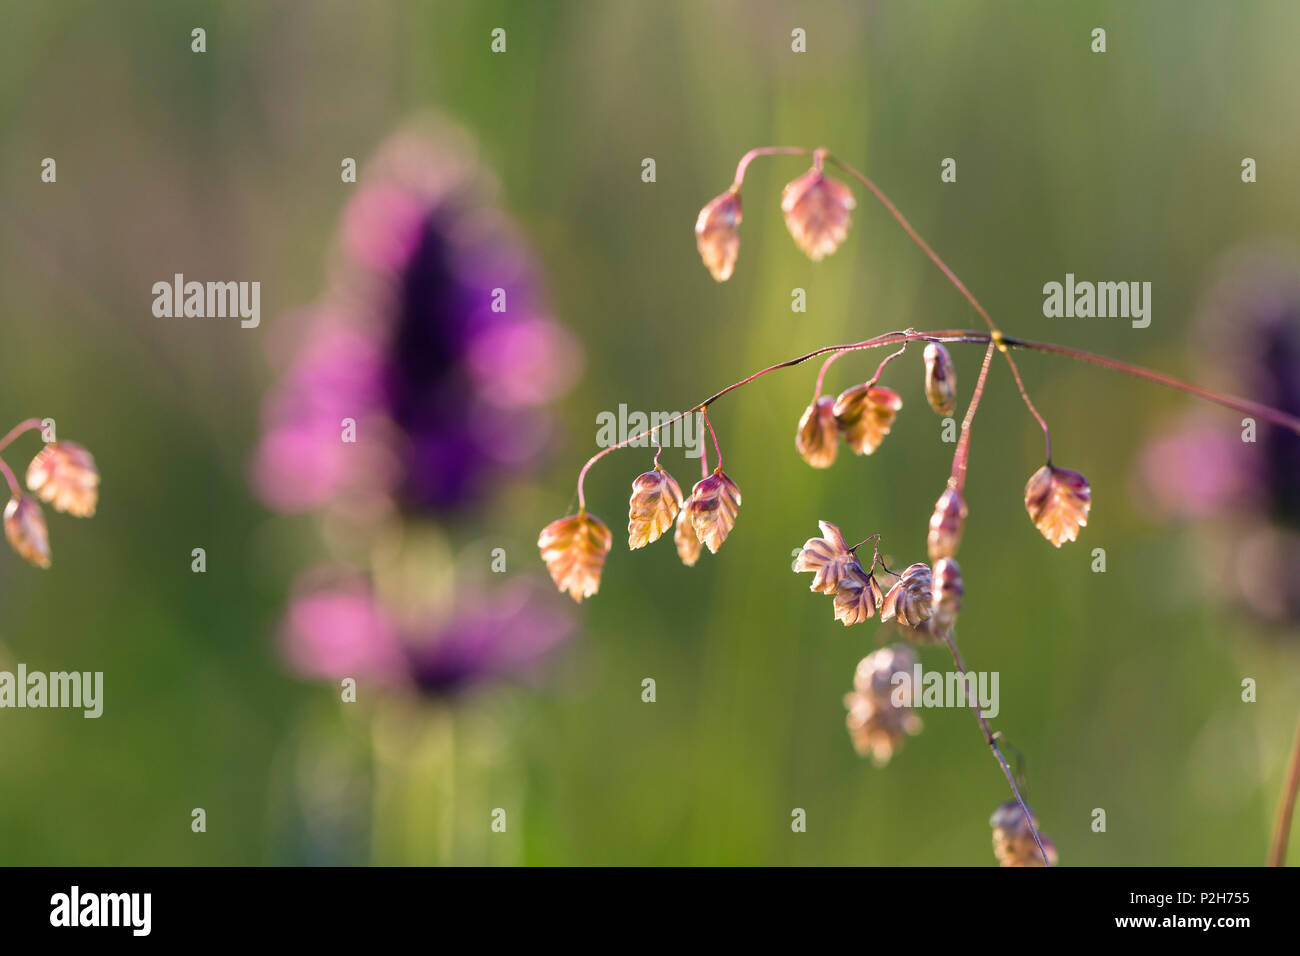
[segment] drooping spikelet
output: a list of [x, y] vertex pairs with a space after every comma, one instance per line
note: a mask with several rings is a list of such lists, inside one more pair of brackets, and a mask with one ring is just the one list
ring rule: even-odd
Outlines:
[[922, 723], [908, 702], [898, 703], [895, 692], [898, 686], [894, 681], [895, 674], [912, 672], [917, 662], [916, 655], [906, 646], [880, 648], [858, 663], [854, 678], [854, 690], [845, 696], [844, 703], [848, 710], [846, 723], [855, 751], [862, 756], [870, 756], [878, 767], [885, 765], [902, 746], [907, 737], [919, 733]]
[[15, 551], [28, 562], [43, 569], [50, 568], [51, 554], [46, 524], [39, 503], [29, 496], [19, 495], [10, 499], [3, 513], [3, 521], [6, 538]]
[[837, 456], [839, 437], [839, 427], [833, 410], [835, 401], [831, 396], [822, 396], [805, 410], [799, 422], [796, 438], [796, 447], [799, 453], [808, 464], [816, 468], [829, 468]]
[[956, 377], [955, 370], [950, 354], [942, 344], [931, 342], [926, 345], [924, 352], [925, 374], [925, 393], [928, 401], [935, 412], [943, 416], [953, 415], [956, 405]]
[[863, 622], [871, 618], [881, 604], [881, 594], [875, 579], [864, 570], [855, 562], [841, 579], [833, 600], [834, 619], [842, 622], [846, 627]]
[[634, 480], [629, 504], [628, 543], [630, 549], [638, 549], [657, 540], [675, 519], [682, 504], [682, 494], [679, 484], [665, 471], [657, 466], [650, 471], [640, 475]]
[[578, 514], [564, 517], [548, 524], [539, 535], [538, 546], [549, 573], [559, 590], [568, 593], [578, 602], [595, 594], [598, 590], [606, 556], [612, 545], [612, 534], [606, 525], [593, 515], [581, 510]]
[[[993, 851], [1002, 867], [1044, 867], [1043, 854], [1039, 850], [1032, 831], [1019, 802], [1013, 799], [998, 806], [990, 818], [990, 824], [993, 829]], [[1057, 848], [1053, 842], [1040, 832], [1039, 837], [1049, 865], [1056, 865], [1058, 858]], [[1036, 816], [1032, 816], [1034, 828], [1039, 825]]]
[[851, 190], [841, 182], [827, 177], [819, 170], [814, 168], [787, 185], [783, 192], [782, 207], [788, 229], [800, 249], [815, 262], [835, 251], [846, 237], [850, 222], [850, 213], [855, 208], [856, 202]]
[[742, 219], [740, 196], [731, 190], [712, 200], [702, 208], [697, 219], [695, 230], [698, 250], [707, 268], [716, 281], [724, 282], [732, 275], [738, 255], [740, 241], [738, 227]]
[[911, 629], [922, 628], [932, 615], [932, 572], [928, 564], [916, 563], [907, 568], [887, 593], [881, 606], [881, 622], [888, 621], [896, 617], [901, 626]]
[[894, 420], [902, 405], [901, 397], [889, 388], [865, 384], [846, 389], [836, 398], [832, 410], [840, 429], [853, 451], [860, 455], [873, 453], [890, 431]]
[[929, 556], [932, 562], [937, 562], [940, 558], [954, 556], [960, 543], [967, 512], [967, 508], [963, 497], [956, 487], [950, 484], [937, 500], [935, 509], [930, 520], [927, 542]]
[[807, 540], [796, 558], [794, 569], [796, 573], [812, 571], [814, 576], [809, 590], [833, 595], [839, 588], [841, 580], [851, 573], [850, 569], [856, 567], [861, 570], [855, 554], [850, 551], [838, 526], [826, 521], [819, 521], [819, 526], [824, 537], [814, 537]]
[[741, 501], [740, 489], [719, 467], [708, 477], [696, 483], [692, 491], [687, 509], [697, 535], [711, 553], [716, 553], [734, 526]]
[[679, 511], [675, 524], [674, 541], [680, 560], [687, 566], [692, 568], [698, 560], [702, 550], [702, 543], [694, 527], [690, 514], [690, 505], [691, 501], [689, 497]]
[[960, 568], [953, 557], [943, 557], [935, 564], [933, 570], [931, 626], [942, 636], [950, 632], [960, 610], [964, 589]]
[[1090, 487], [1085, 477], [1077, 472], [1045, 464], [1032, 475], [1025, 487], [1025, 507], [1032, 521], [1045, 538], [1058, 548], [1066, 541], [1075, 541], [1080, 527], [1086, 526], [1091, 504]]
[[97, 493], [100, 477], [92, 455], [81, 445], [71, 442], [50, 442], [36, 455], [27, 469], [26, 480], [28, 489], [59, 511], [78, 517], [88, 517], [94, 514], [97, 502]]

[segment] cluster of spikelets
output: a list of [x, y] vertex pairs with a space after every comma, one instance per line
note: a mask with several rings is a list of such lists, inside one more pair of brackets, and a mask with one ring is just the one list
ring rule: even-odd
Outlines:
[[93, 517], [97, 503], [99, 474], [92, 456], [83, 446], [70, 442], [49, 442], [33, 459], [26, 472], [26, 485], [31, 494], [24, 494], [15, 488], [4, 510], [3, 521], [6, 538], [14, 550], [30, 564], [47, 569], [51, 563], [51, 551], [47, 526], [38, 499], [51, 505], [55, 510], [77, 517]]
[[[950, 644], [963, 595], [962, 577], [956, 558], [968, 512], [955, 459], [953, 476], [936, 502], [927, 533], [928, 563], [914, 563], [897, 575], [884, 566], [877, 543], [866, 567], [834, 523], [820, 521], [821, 536], [808, 539], [799, 553], [794, 570], [814, 574], [810, 590], [832, 597], [834, 619], [850, 627], [878, 615], [881, 622], [895, 621], [905, 638], [921, 646], [946, 641]], [[695, 485], [688, 497], [656, 460], [653, 469], [634, 479], [629, 507], [628, 546], [635, 550], [657, 540], [675, 523], [674, 540], [682, 562], [693, 567], [705, 545], [715, 554], [734, 526], [740, 502], [739, 488], [719, 467]], [[836, 460], [841, 438], [857, 455], [872, 455], [890, 432], [903, 405], [899, 393], [876, 382], [888, 359], [872, 379], [832, 397], [817, 393], [798, 421], [795, 449], [814, 468], [829, 468]], [[855, 750], [882, 766], [922, 724], [908, 702], [894, 699], [895, 675], [915, 666], [915, 652], [902, 645], [875, 651], [858, 663], [853, 690], [845, 698], [849, 733]], [[786, 224], [798, 247], [815, 262], [834, 252], [846, 238], [856, 200], [848, 187], [824, 174], [819, 150], [812, 169], [786, 186], [781, 201]], [[546, 526], [537, 540], [541, 554], [557, 587], [578, 601], [596, 594], [613, 534], [584, 507]], [[1084, 476], [1048, 462], [1031, 476], [1024, 491], [1025, 508], [1038, 531], [1056, 547], [1075, 540], [1091, 509], [1091, 492]], [[741, 201], [739, 181], [700, 210], [695, 229], [698, 251], [713, 278], [721, 283], [733, 274], [740, 246]], [[1014, 800], [994, 813], [994, 849], [1002, 865], [1040, 865], [1043, 861], [1024, 810]], [[931, 340], [924, 348], [924, 391], [929, 404], [940, 416], [951, 416], [957, 408], [957, 378], [951, 357], [942, 342]], [[876, 580], [877, 567], [896, 579], [887, 591]], [[1043, 852], [1055, 864], [1056, 848], [1043, 838]]]
[[[686, 566], [694, 566], [704, 546], [716, 554], [734, 526], [741, 502], [740, 489], [720, 467], [695, 484], [689, 497], [684, 498], [676, 480], [658, 464], [634, 480], [629, 504], [628, 547], [634, 551], [658, 540], [675, 522], [674, 540], [679, 557]], [[558, 589], [580, 601], [597, 593], [606, 555], [612, 547], [612, 533], [598, 517], [582, 511], [549, 523], [542, 531], [537, 542], [542, 557]]]

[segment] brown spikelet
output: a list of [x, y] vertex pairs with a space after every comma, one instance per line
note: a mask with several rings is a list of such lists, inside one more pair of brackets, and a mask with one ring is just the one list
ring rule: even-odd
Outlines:
[[834, 619], [842, 622], [845, 627], [864, 622], [871, 618], [880, 605], [881, 597], [879, 588], [874, 578], [868, 574], [855, 562], [846, 571], [845, 576], [840, 579], [833, 601], [834, 609]]
[[33, 565], [47, 570], [51, 563], [51, 554], [46, 524], [39, 503], [29, 496], [20, 495], [10, 499], [3, 513], [3, 524], [6, 537], [13, 548], [20, 556]]
[[860, 455], [873, 453], [890, 431], [894, 420], [902, 405], [901, 397], [890, 388], [864, 384], [847, 389], [836, 398], [832, 410], [840, 429], [853, 451]]
[[929, 556], [932, 562], [955, 554], [961, 539], [967, 512], [967, 508], [961, 493], [954, 487], [948, 486], [938, 500], [930, 521], [927, 543]]
[[701, 209], [695, 227], [697, 247], [704, 263], [715, 280], [719, 282], [725, 281], [732, 275], [738, 255], [740, 241], [738, 227], [742, 219], [741, 203], [738, 193], [729, 191], [712, 200]]
[[1090, 487], [1085, 477], [1077, 472], [1045, 464], [1031, 476], [1025, 488], [1025, 506], [1032, 521], [1045, 538], [1058, 548], [1066, 541], [1075, 541], [1080, 527], [1086, 526], [1091, 504]]
[[711, 475], [695, 484], [687, 507], [695, 532], [711, 553], [716, 553], [734, 526], [741, 501], [740, 488], [718, 467]]
[[932, 572], [928, 565], [919, 563], [908, 566], [886, 595], [880, 609], [882, 622], [897, 618], [899, 624], [906, 628], [914, 629], [922, 627], [930, 618], [932, 613]]
[[686, 566], [691, 567], [695, 565], [699, 558], [703, 547], [690, 516], [690, 498], [688, 498], [678, 513], [675, 526], [674, 541], [680, 559]]
[[851, 190], [841, 182], [827, 177], [819, 169], [812, 169], [786, 186], [783, 193], [782, 206], [787, 226], [797, 245], [812, 261], [817, 261], [834, 252], [846, 237], [850, 222], [850, 213], [857, 204]]
[[956, 407], [956, 377], [955, 370], [950, 354], [942, 344], [931, 342], [926, 345], [924, 352], [925, 374], [925, 393], [929, 403], [936, 413], [943, 416], [952, 415]]
[[794, 569], [797, 573], [810, 571], [815, 574], [809, 590], [833, 595], [839, 589], [841, 580], [851, 575], [851, 568], [860, 572], [861, 568], [856, 557], [848, 548], [839, 528], [830, 522], [820, 521], [819, 526], [824, 537], [813, 537], [806, 541], [794, 564]]
[[796, 449], [808, 464], [816, 468], [826, 468], [832, 465], [837, 455], [839, 438], [839, 427], [833, 410], [835, 401], [831, 396], [822, 396], [805, 410], [799, 422], [796, 438]]
[[539, 535], [538, 546], [549, 573], [559, 590], [568, 593], [578, 602], [595, 594], [598, 590], [606, 556], [612, 545], [612, 534], [606, 525], [593, 515], [581, 510], [578, 514], [564, 517], [548, 524]]
[[[990, 824], [993, 829], [993, 852], [1002, 867], [1044, 867], [1044, 860], [1024, 813], [1018, 801], [1011, 800], [998, 806], [990, 818]], [[1055, 866], [1059, 860], [1055, 843], [1040, 832], [1039, 836], [1049, 865]], [[1038, 827], [1038, 819], [1033, 816], [1033, 826]]]
[[665, 471], [657, 465], [654, 469], [639, 476], [634, 480], [629, 504], [628, 543], [630, 549], [637, 549], [657, 540], [676, 518], [682, 503], [682, 494], [679, 484]]
[[908, 703], [901, 703], [896, 699], [894, 675], [901, 673], [911, 674], [917, 662], [916, 654], [904, 646], [881, 648], [860, 661], [854, 674], [854, 690], [845, 696], [844, 702], [848, 712], [846, 723], [855, 751], [861, 756], [870, 756], [877, 766], [884, 766], [902, 746], [907, 737], [921, 732], [922, 722]]

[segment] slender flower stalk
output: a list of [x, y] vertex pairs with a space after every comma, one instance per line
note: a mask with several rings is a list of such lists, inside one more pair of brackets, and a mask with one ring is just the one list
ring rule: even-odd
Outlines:
[[1279, 867], [1284, 866], [1293, 815], [1300, 783], [1300, 725], [1298, 725], [1290, 761], [1289, 770], [1279, 804], [1268, 862], [1270, 866]]
[[[993, 733], [981, 711], [978, 701], [972, 699], [970, 702], [986, 741], [996, 758], [1024, 815], [1025, 820], [1046, 866], [1051, 865], [1048, 855], [1031, 814], [1020, 792], [1014, 776], [998, 745], [998, 735]], [[955, 641], [955, 636], [951, 629], [945, 633], [945, 640], [960, 675], [965, 679], [967, 668]]]

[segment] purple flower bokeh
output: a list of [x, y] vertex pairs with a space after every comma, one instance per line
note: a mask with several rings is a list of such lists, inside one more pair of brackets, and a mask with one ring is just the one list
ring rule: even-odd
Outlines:
[[[284, 513], [346, 514], [377, 540], [385, 522], [466, 525], [483, 516], [509, 482], [519, 482], [539, 460], [556, 426], [547, 404], [571, 388], [582, 370], [582, 351], [575, 338], [544, 309], [535, 262], [526, 244], [496, 203], [494, 185], [477, 161], [467, 135], [431, 119], [394, 135], [362, 170], [355, 193], [344, 211], [327, 290], [316, 305], [285, 321], [294, 338], [285, 370], [263, 405], [263, 433], [251, 467], [253, 487], [266, 506]], [[291, 601], [282, 633], [282, 649], [292, 669], [310, 679], [365, 677], [441, 695], [497, 678], [520, 678], [569, 637], [573, 624], [525, 577], [495, 588], [457, 581], [447, 606], [415, 622], [386, 608], [372, 570], [304, 574]]]
[[[1214, 559], [1206, 562], [1212, 586], [1259, 620], [1286, 625], [1300, 623], [1300, 435], [1262, 421], [1255, 422], [1253, 443], [1242, 439], [1249, 427], [1241, 418], [1197, 408], [1164, 428], [1148, 442], [1139, 460], [1137, 492], [1146, 511], [1166, 519], [1197, 519], [1211, 522]], [[1217, 386], [1300, 417], [1300, 253], [1283, 247], [1254, 247], [1231, 254], [1203, 300], [1194, 359], [1204, 378]]]

